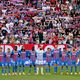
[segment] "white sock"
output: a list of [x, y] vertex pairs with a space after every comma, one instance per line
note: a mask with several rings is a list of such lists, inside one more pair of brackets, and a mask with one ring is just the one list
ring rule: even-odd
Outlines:
[[37, 67], [37, 75], [39, 72], [39, 67]]
[[41, 74], [45, 74], [43, 72], [43, 67], [41, 67]]

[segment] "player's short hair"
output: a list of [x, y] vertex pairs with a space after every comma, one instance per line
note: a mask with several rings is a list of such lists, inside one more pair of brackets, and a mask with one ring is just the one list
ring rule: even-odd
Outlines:
[[50, 48], [47, 48], [48, 51]]
[[10, 50], [10, 48], [6, 49], [9, 50]]
[[17, 46], [14, 46], [14, 50], [17, 51]]

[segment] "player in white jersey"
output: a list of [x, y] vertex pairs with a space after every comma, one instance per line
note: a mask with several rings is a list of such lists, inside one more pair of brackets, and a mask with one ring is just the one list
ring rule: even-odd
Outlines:
[[37, 71], [37, 76], [39, 72], [39, 69], [41, 69], [41, 75], [44, 75], [43, 70], [44, 58], [43, 56], [44, 54], [43, 46], [40, 46], [40, 49], [36, 48], [38, 49], [35, 49], [37, 59], [36, 57], [36, 59]]

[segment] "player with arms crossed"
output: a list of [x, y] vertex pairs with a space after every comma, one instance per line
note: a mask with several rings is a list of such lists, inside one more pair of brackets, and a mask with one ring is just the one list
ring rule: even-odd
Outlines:
[[[72, 56], [71, 56], [71, 68], [70, 69], [71, 74], [73, 74], [73, 70], [74, 70], [74, 74], [77, 74], [77, 65], [76, 65], [76, 62], [77, 62], [77, 54], [76, 54], [76, 49], [75, 48], [72, 48]], [[74, 69], [73, 69], [74, 68]]]
[[41, 75], [44, 75], [43, 70], [44, 59], [44, 55], [45, 51], [43, 49], [43, 45], [40, 45], [40, 50], [39, 48], [35, 48], [36, 56], [37, 58], [36, 59], [37, 71], [37, 76], [39, 73], [39, 66], [41, 70]]
[[17, 62], [17, 54], [18, 56], [17, 46], [14, 46], [14, 50], [12, 50], [10, 58], [11, 59], [12, 67], [13, 71], [11, 72], [13, 72], [12, 75], [17, 75], [17, 65], [18, 67]]
[[2, 47], [0, 47], [0, 53], [2, 57], [1, 63], [2, 61], [1, 65], [2, 63], [2, 75], [7, 75], [6, 70], [7, 65], [5, 64], [7, 64], [6, 59], [6, 54], [2, 49]]
[[53, 59], [54, 69], [54, 73], [57, 73], [58, 72], [58, 68], [59, 62], [62, 56], [62, 52], [60, 47], [58, 50], [57, 46], [58, 48], [58, 45], [55, 45], [55, 48], [53, 54]]
[[61, 74], [65, 73], [64, 72], [64, 68], [66, 67], [66, 74], [70, 74], [68, 72], [68, 63], [66, 53], [66, 49], [64, 48], [62, 53], [61, 62]]

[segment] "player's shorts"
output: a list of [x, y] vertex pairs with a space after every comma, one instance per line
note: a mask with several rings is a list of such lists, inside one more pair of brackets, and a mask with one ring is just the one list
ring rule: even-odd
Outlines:
[[18, 62], [20, 61], [17, 61], [17, 66], [21, 66], [22, 65], [22, 61]]
[[55, 64], [59, 64], [59, 59], [53, 59], [53, 66]]
[[32, 66], [36, 65], [35, 62], [36, 61], [31, 61], [31, 65], [34, 65]]
[[17, 66], [20, 66], [20, 62], [15, 62], [16, 67]]
[[24, 67], [25, 65], [25, 61], [23, 59], [22, 64]]
[[12, 63], [10, 62], [8, 62], [8, 66], [11, 67], [12, 65]]
[[46, 65], [51, 66], [51, 61], [49, 61], [47, 62], [46, 60]]
[[11, 62], [12, 66], [16, 66], [16, 63], [15, 62]]
[[48, 66], [50, 66], [51, 62], [48, 62]]
[[46, 60], [36, 60], [35, 64], [38, 65], [45, 65], [46, 64]]
[[8, 66], [8, 63], [6, 62], [2, 62], [2, 67], [4, 67]]
[[61, 61], [61, 66], [68, 66], [68, 62], [64, 61], [62, 63]]
[[71, 65], [74, 66], [76, 66], [76, 61], [72, 61]]
[[77, 65], [78, 66], [80, 66], [80, 60]]

